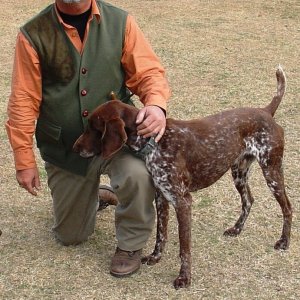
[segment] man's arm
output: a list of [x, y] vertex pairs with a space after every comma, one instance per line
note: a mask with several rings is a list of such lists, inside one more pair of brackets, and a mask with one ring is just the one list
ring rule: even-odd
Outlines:
[[141, 109], [137, 117], [138, 130], [138, 134], [145, 137], [156, 136], [156, 142], [160, 139], [164, 132], [166, 124], [165, 116], [166, 104], [170, 96], [170, 89], [165, 75], [165, 71], [158, 58], [153, 51], [150, 45], [139, 28], [132, 16], [129, 15], [127, 19], [125, 39], [122, 60], [122, 64], [125, 70], [126, 76], [126, 85], [132, 92], [138, 95], [145, 107]]
[[41, 100], [41, 78], [39, 61], [36, 53], [22, 33], [18, 34], [16, 45], [13, 72], [12, 77], [11, 92], [7, 108], [8, 118], [6, 125], [7, 134], [13, 151], [16, 171], [16, 177], [19, 185], [35, 196], [36, 194], [35, 189], [39, 189], [40, 185], [40, 181], [33, 149], [33, 137], [35, 129], [35, 123], [39, 113], [39, 108]]

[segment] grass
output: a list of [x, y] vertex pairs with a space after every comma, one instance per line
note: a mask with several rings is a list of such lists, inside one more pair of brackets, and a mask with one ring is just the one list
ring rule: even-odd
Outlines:
[[[242, 234], [236, 238], [223, 237], [223, 231], [234, 223], [240, 212], [240, 201], [228, 173], [213, 186], [193, 194], [193, 255], [192, 286], [187, 289], [175, 291], [171, 284], [179, 269], [177, 227], [174, 213], [171, 209], [169, 240], [162, 261], [153, 267], [142, 266], [141, 271], [129, 278], [120, 280], [109, 276], [109, 262], [115, 247], [114, 224], [114, 208], [105, 209], [98, 217], [95, 233], [88, 242], [76, 247], [63, 247], [56, 243], [51, 233], [52, 217], [51, 198], [46, 185], [46, 177], [39, 159], [43, 189], [35, 199], [17, 187], [15, 179], [13, 159], [4, 128], [0, 127], [0, 209], [1, 213], [0, 228], [3, 233], [0, 239], [0, 299], [195, 299], [299, 299], [300, 269], [299, 173], [300, 124], [299, 119], [299, 62], [300, 32], [299, 28], [300, 6], [297, 0], [276, 1], [270, 0], [221, 1], [187, 0], [183, 2], [172, 0], [132, 1], [111, 0], [110, 2], [124, 8], [133, 14], [164, 64], [173, 93], [168, 110], [169, 116], [184, 119], [196, 118], [217, 112], [223, 109], [242, 106], [263, 106], [269, 103], [276, 88], [275, 71], [277, 64], [282, 64], [287, 74], [288, 86], [286, 95], [276, 114], [277, 121], [285, 128], [286, 146], [284, 163], [287, 192], [294, 208], [294, 218], [290, 250], [283, 252], [273, 250], [273, 245], [280, 235], [282, 223], [280, 208], [268, 190], [257, 165], [252, 169], [251, 186], [256, 201]], [[7, 101], [10, 91], [10, 80], [15, 39], [19, 26], [51, 1], [11, 1], [3, 0], [0, 4], [1, 45], [0, 98], [0, 119], [5, 122]], [[151, 251], [154, 241], [154, 233], [145, 252]]]

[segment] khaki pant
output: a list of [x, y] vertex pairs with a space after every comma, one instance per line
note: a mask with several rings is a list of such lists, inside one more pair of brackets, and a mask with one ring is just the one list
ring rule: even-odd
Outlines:
[[98, 157], [94, 157], [90, 165], [87, 175], [84, 177], [74, 174], [48, 163], [44, 164], [48, 177], [48, 183], [53, 200], [54, 220], [53, 230], [57, 238], [65, 245], [77, 244], [87, 240], [94, 230], [98, 205], [98, 191], [100, 175], [107, 174], [110, 178], [112, 187], [117, 195], [119, 202], [115, 211], [116, 235], [118, 243], [118, 247], [127, 251], [134, 251], [144, 247], [151, 233], [154, 224], [155, 216], [153, 201], [155, 193], [151, 177], [147, 171], [144, 162], [134, 156], [125, 147], [110, 160], [104, 161]]

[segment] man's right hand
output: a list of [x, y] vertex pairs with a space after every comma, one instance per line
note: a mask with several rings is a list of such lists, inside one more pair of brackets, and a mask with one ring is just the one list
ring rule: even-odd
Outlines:
[[37, 168], [30, 168], [32, 169], [18, 170], [16, 172], [16, 177], [17, 181], [21, 187], [25, 189], [30, 193], [35, 196], [37, 196], [37, 190], [41, 189], [40, 188], [40, 182], [38, 170]]

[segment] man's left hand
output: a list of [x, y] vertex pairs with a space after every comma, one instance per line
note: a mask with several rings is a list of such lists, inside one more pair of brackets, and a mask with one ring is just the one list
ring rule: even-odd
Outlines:
[[137, 128], [138, 132], [137, 133], [142, 136], [145, 137], [150, 137], [155, 136], [155, 141], [157, 142], [160, 140], [164, 133], [166, 125], [166, 119], [165, 115], [163, 111], [160, 107], [151, 105], [153, 106], [147, 106], [141, 109], [140, 110], [137, 116], [136, 123], [139, 124]]

